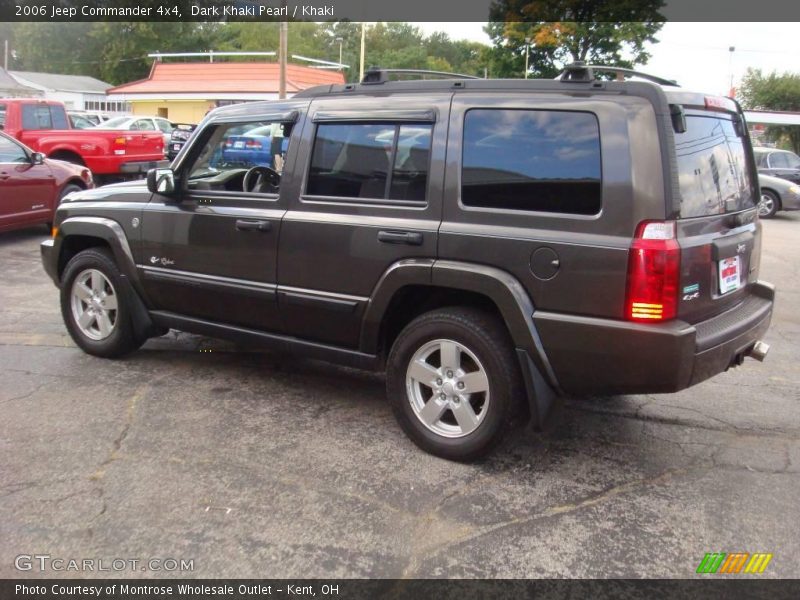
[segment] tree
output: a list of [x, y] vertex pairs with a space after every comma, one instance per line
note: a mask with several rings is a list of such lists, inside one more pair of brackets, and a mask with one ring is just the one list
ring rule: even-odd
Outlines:
[[578, 61], [629, 68], [637, 64], [645, 64], [650, 57], [645, 48], [645, 43], [655, 41], [655, 35], [663, 25], [664, 18], [659, 11], [664, 5], [663, 0], [562, 0], [499, 0], [494, 3], [491, 13], [491, 21], [486, 29], [493, 41], [494, 49], [490, 56], [492, 77], [519, 77], [524, 75], [526, 46], [530, 54], [530, 72], [535, 77], [556, 77], [567, 63]]
[[[742, 104], [746, 109], [794, 112], [800, 112], [800, 74], [792, 73], [779, 74], [775, 71], [766, 76], [759, 69], [748, 69], [742, 81], [739, 91]], [[800, 153], [800, 126], [769, 126], [766, 132], [767, 137], [773, 141], [786, 141], [795, 153]]]

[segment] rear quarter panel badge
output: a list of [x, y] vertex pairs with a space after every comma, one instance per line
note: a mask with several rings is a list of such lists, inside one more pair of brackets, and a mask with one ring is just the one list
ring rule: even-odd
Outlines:
[[682, 301], [690, 301], [699, 298], [699, 292], [700, 288], [699, 284], [695, 283], [690, 285], [683, 288], [683, 292]]

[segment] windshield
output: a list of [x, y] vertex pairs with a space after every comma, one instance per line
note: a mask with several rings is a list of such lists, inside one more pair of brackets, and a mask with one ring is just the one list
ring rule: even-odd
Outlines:
[[675, 140], [681, 198], [680, 217], [686, 218], [721, 214], [743, 210], [755, 206], [752, 182], [747, 166], [746, 151], [742, 138], [737, 136], [732, 120], [724, 116], [690, 116], [686, 117], [687, 131], [675, 135]]
[[103, 128], [107, 129], [122, 128], [126, 127], [129, 123], [131, 119], [130, 117], [117, 117], [108, 120], [104, 122], [97, 126], [97, 128]]

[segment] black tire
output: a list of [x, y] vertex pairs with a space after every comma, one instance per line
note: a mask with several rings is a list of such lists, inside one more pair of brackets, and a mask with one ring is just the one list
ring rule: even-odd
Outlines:
[[[410, 438], [422, 449], [434, 455], [454, 461], [469, 462], [487, 455], [511, 432], [514, 421], [520, 414], [523, 384], [512, 342], [504, 323], [492, 314], [477, 309], [465, 307], [453, 307], [433, 311], [420, 316], [404, 328], [392, 346], [387, 365], [387, 395], [399, 424]], [[433, 386], [419, 386], [406, 382], [411, 362], [416, 354], [436, 345], [438, 340], [452, 341], [463, 347], [459, 355], [475, 369], [484, 371], [488, 380], [488, 390], [485, 396], [480, 393], [457, 397], [452, 385], [448, 388], [437, 388], [445, 395], [439, 395]], [[434, 396], [441, 399], [439, 408], [452, 399], [455, 407], [467, 397], [474, 414], [482, 415], [476, 428], [468, 433], [455, 433], [461, 437], [451, 437], [433, 430], [417, 414], [426, 387], [432, 391], [424, 406], [434, 401]], [[445, 409], [439, 421], [434, 422], [432, 427], [461, 427], [453, 409]], [[437, 361], [437, 351], [433, 350], [431, 357], [433, 366]], [[440, 373], [444, 368], [443, 361], [439, 350]], [[440, 385], [441, 379], [436, 379], [435, 384]], [[470, 352], [477, 360], [473, 361]]]
[[[66, 184], [60, 193], [56, 204], [53, 210], [53, 214], [60, 205], [64, 197], [69, 194], [77, 191], [81, 191], [85, 189], [78, 185], [74, 184]], [[53, 222], [49, 220], [46, 224], [48, 231], [52, 231]]]
[[758, 209], [759, 217], [763, 219], [773, 218], [780, 208], [780, 200], [777, 194], [771, 190], [767, 189], [761, 189], [761, 198]]
[[57, 206], [60, 205], [64, 197], [69, 194], [75, 192], [84, 190], [84, 188], [76, 184], [68, 184], [64, 186], [59, 195]]
[[[145, 340], [136, 338], [132, 324], [132, 316], [128, 301], [127, 289], [121, 278], [120, 272], [110, 251], [104, 248], [90, 248], [75, 255], [67, 264], [62, 276], [60, 297], [62, 314], [67, 329], [74, 342], [87, 353], [96, 356], [107, 358], [119, 357], [138, 349]], [[84, 276], [89, 269], [99, 271], [105, 278], [116, 301], [117, 310], [109, 311], [111, 323], [110, 334], [101, 339], [93, 339], [83, 331], [77, 320], [73, 306], [73, 286], [77, 278]], [[100, 328], [99, 320], [96, 320], [96, 329]]]

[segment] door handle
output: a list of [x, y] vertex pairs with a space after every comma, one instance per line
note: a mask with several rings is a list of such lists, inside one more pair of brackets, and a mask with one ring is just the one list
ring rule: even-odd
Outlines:
[[384, 231], [379, 231], [378, 236], [378, 241], [381, 242], [391, 244], [402, 244], [418, 246], [423, 244], [423, 234], [416, 232], [406, 232]]
[[0, 172], [0, 179], [4, 180], [10, 178], [10, 175], [6, 172]]
[[256, 221], [240, 220], [236, 220], [235, 226], [237, 230], [244, 231], [257, 231], [266, 232], [271, 230], [271, 221]]

